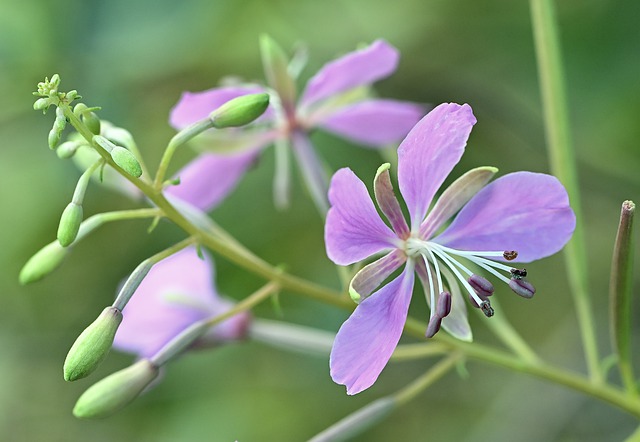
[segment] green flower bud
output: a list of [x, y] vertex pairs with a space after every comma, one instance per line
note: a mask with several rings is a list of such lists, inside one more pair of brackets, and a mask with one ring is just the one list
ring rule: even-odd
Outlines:
[[119, 146], [115, 146], [111, 151], [111, 155], [115, 163], [120, 167], [126, 172], [131, 175], [135, 177], [140, 177], [142, 174], [142, 170], [140, 165], [138, 161], [134, 155], [130, 151], [123, 147]]
[[58, 228], [57, 234], [57, 238], [60, 244], [64, 247], [69, 246], [76, 239], [83, 217], [83, 210], [82, 206], [72, 201], [72, 202], [67, 205], [62, 214]]
[[118, 411], [135, 399], [158, 375], [159, 370], [147, 360], [143, 359], [124, 369], [114, 373], [98, 382], [85, 391], [78, 400], [73, 410], [73, 414], [79, 418], [96, 418], [105, 417]]
[[46, 111], [51, 104], [49, 98], [39, 98], [34, 104], [33, 106], [34, 110], [41, 110]]
[[256, 119], [265, 112], [269, 104], [269, 95], [266, 93], [261, 93], [257, 94], [251, 94], [238, 97], [227, 102], [210, 114], [211, 119], [214, 127], [218, 129], [230, 127], [236, 127], [248, 124]]
[[66, 141], [59, 146], [56, 150], [57, 156], [61, 159], [67, 159], [73, 157], [77, 150], [82, 144], [75, 141]]
[[61, 132], [59, 131], [54, 127], [49, 133], [48, 138], [48, 144], [51, 150], [55, 149], [59, 142], [60, 142], [61, 136]]
[[95, 321], [86, 328], [75, 341], [68, 353], [63, 366], [63, 373], [65, 381], [74, 381], [85, 377], [92, 373], [106, 357], [112, 345], [117, 330], [122, 320], [122, 314], [120, 310], [114, 307], [106, 307]]
[[25, 285], [39, 280], [46, 276], [59, 266], [67, 254], [67, 249], [63, 248], [56, 240], [41, 249], [28, 260], [21, 270], [19, 276], [19, 280], [21, 284]]
[[93, 112], [86, 112], [82, 114], [82, 120], [92, 133], [96, 134], [100, 134], [101, 126], [101, 122], [98, 116]]

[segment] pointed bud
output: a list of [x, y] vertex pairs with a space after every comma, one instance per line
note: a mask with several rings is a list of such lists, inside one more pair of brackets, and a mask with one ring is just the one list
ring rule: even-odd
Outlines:
[[263, 114], [269, 105], [269, 95], [265, 93], [251, 94], [238, 97], [227, 102], [211, 113], [210, 118], [212, 121], [213, 127], [218, 129], [243, 126], [253, 121]]
[[54, 128], [49, 132], [48, 139], [48, 144], [50, 149], [54, 150], [59, 143], [61, 139], [61, 132]]
[[69, 246], [76, 238], [83, 219], [83, 206], [72, 201], [67, 205], [62, 214], [58, 228], [57, 234], [57, 238], [60, 244], [64, 247]]
[[134, 400], [158, 375], [159, 370], [146, 359], [142, 359], [134, 364], [103, 379], [86, 390], [78, 400], [73, 410], [73, 414], [79, 418], [96, 418], [105, 417], [118, 411]]
[[122, 315], [121, 311], [113, 307], [106, 307], [95, 321], [86, 328], [75, 341], [68, 353], [64, 363], [63, 372], [65, 381], [74, 381], [86, 377], [95, 370], [107, 355], [112, 346], [115, 334], [122, 320]]
[[101, 122], [98, 116], [93, 112], [88, 111], [82, 114], [82, 121], [93, 134], [100, 134], [101, 126]]
[[51, 103], [49, 98], [38, 98], [40, 99], [36, 100], [33, 106], [34, 110], [41, 110], [46, 111], [51, 104]]
[[57, 156], [61, 159], [67, 159], [73, 157], [77, 150], [82, 144], [75, 141], [66, 141], [59, 146], [56, 150]]
[[513, 292], [514, 292], [520, 296], [528, 299], [533, 297], [535, 293], [535, 287], [524, 278], [520, 277], [521, 278], [514, 278], [510, 280], [509, 285]]
[[67, 254], [67, 250], [60, 245], [58, 241], [54, 241], [41, 249], [28, 260], [21, 270], [19, 276], [20, 283], [24, 285], [37, 281], [46, 276], [59, 266]]
[[123, 147], [119, 146], [115, 146], [111, 152], [111, 156], [116, 164], [129, 174], [137, 178], [142, 175], [142, 170], [140, 165], [138, 161], [134, 155], [130, 151]]

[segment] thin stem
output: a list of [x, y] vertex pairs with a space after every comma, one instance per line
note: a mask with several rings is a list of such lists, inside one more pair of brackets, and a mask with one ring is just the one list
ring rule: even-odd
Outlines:
[[[604, 383], [597, 383], [579, 373], [551, 366], [542, 362], [533, 363], [488, 346], [476, 343], [466, 343], [441, 333], [432, 338], [437, 342], [445, 343], [453, 349], [462, 352], [465, 356], [513, 370], [519, 372], [528, 374], [572, 389], [602, 400], [640, 418], [640, 401], [620, 390]], [[405, 332], [413, 336], [423, 338], [426, 325], [412, 318], [408, 318], [405, 327]]]
[[404, 405], [415, 397], [443, 376], [454, 367], [457, 362], [461, 359], [461, 354], [456, 352], [441, 360], [425, 373], [410, 384], [392, 396], [399, 405]]
[[581, 332], [582, 340], [590, 376], [595, 382], [603, 382], [604, 378], [599, 361], [591, 302], [589, 298], [587, 277], [586, 248], [582, 228], [582, 214], [575, 158], [571, 138], [561, 54], [554, 8], [552, 0], [530, 0], [530, 5], [543, 107], [548, 152], [551, 172], [558, 177], [565, 186], [577, 219], [576, 228], [572, 239], [565, 248], [565, 260]]
[[114, 307], [121, 311], [122, 311], [145, 277], [154, 265], [170, 256], [195, 243], [194, 238], [193, 237], [189, 237], [156, 254], [146, 259], [136, 267], [121, 289], [113, 304]]
[[82, 205], [88, 184], [92, 174], [105, 162], [101, 159], [92, 164], [89, 168], [87, 168], [78, 181], [72, 198], [72, 202], [78, 205]]
[[149, 359], [154, 366], [159, 367], [165, 364], [190, 346], [207, 332], [210, 328], [235, 315], [241, 312], [249, 310], [279, 289], [278, 284], [272, 282], [267, 284], [243, 300], [238, 303], [231, 309], [223, 313], [212, 318], [207, 318], [197, 322], [188, 327], [164, 346], [154, 355]]
[[162, 156], [154, 182], [154, 187], [159, 190], [161, 189], [166, 173], [173, 156], [177, 149], [188, 141], [204, 131], [213, 127], [213, 122], [211, 118], [207, 118], [194, 123], [177, 133], [170, 141]]

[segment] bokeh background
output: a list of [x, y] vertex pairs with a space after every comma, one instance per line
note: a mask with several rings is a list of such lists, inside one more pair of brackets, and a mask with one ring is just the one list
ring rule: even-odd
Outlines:
[[[54, 238], [59, 215], [71, 196], [79, 171], [47, 149], [46, 139], [53, 117], [31, 110], [36, 82], [56, 72], [62, 76], [62, 90], [78, 89], [88, 105], [102, 105], [101, 116], [131, 130], [150, 165], [156, 164], [173, 131], [167, 124], [168, 113], [183, 90], [207, 90], [228, 74], [261, 80], [258, 35], [268, 33], [286, 49], [305, 42], [312, 56], [302, 78], [306, 79], [327, 60], [377, 38], [385, 38], [403, 52], [398, 73], [376, 85], [381, 96], [436, 104], [445, 101], [470, 102], [478, 119], [465, 156], [452, 177], [478, 165], [495, 165], [504, 173], [519, 170], [548, 171], [528, 2], [508, 0], [311, 1], [165, 0], [55, 1], [0, 1], [0, 272], [0, 441], [302, 441], [370, 401], [401, 388], [432, 365], [433, 359], [389, 365], [374, 388], [352, 398], [329, 379], [327, 359], [278, 351], [252, 342], [189, 355], [171, 364], [160, 385], [117, 415], [101, 421], [78, 421], [70, 413], [76, 399], [94, 381], [131, 363], [131, 356], [113, 352], [93, 377], [71, 384], [62, 381], [62, 362], [74, 338], [112, 300], [117, 285], [141, 260], [183, 236], [166, 222], [149, 236], [145, 221], [106, 226], [78, 245], [62, 267], [45, 280], [23, 288], [16, 282], [20, 267], [36, 251]], [[624, 199], [640, 200], [640, 123], [639, 1], [563, 0], [558, 3], [572, 126], [579, 167], [590, 270], [589, 277], [603, 358], [610, 353], [607, 323], [608, 273], [620, 204]], [[639, 425], [633, 417], [571, 390], [470, 360], [464, 373], [453, 372], [385, 421], [359, 438], [364, 441], [620, 441]], [[336, 272], [324, 253], [321, 222], [303, 190], [296, 190], [290, 211], [277, 212], [271, 202], [272, 155], [267, 155], [214, 215], [217, 221], [268, 262], [285, 264], [291, 272], [337, 288]], [[528, 302], [499, 287], [502, 310], [530, 344], [551, 361], [584, 373], [584, 362], [561, 255], [528, 266], [539, 293]], [[334, 333], [348, 314], [283, 292], [280, 313], [268, 304], [257, 309], [257, 315], [311, 325]], [[376, 152], [355, 148], [327, 134], [316, 133], [312, 139], [333, 169], [348, 165], [369, 182], [382, 159]], [[261, 280], [217, 258], [218, 286], [222, 292], [239, 299], [261, 286]], [[85, 214], [137, 206], [116, 194], [93, 185], [88, 191]], [[483, 326], [484, 317], [471, 317], [478, 341], [496, 342]], [[416, 296], [412, 313], [425, 316], [424, 302]], [[178, 166], [194, 155], [186, 149], [176, 159]], [[638, 321], [634, 322], [634, 346], [638, 347]]]

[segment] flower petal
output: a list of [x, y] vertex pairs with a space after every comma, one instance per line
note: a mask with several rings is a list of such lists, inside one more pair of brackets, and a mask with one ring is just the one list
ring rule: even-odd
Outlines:
[[442, 194], [430, 212], [420, 228], [420, 237], [428, 239], [439, 228], [458, 211], [480, 190], [488, 183], [498, 170], [497, 168], [485, 166], [472, 169], [460, 177], [447, 188]]
[[327, 193], [327, 175], [306, 133], [297, 130], [292, 133], [291, 140], [291, 146], [299, 166], [308, 191], [317, 208], [324, 214], [328, 210]]
[[425, 113], [424, 107], [414, 103], [392, 100], [380, 99], [364, 100], [352, 105], [340, 108], [315, 123], [322, 128], [358, 143], [371, 147], [382, 147], [387, 144], [396, 143], [404, 138]]
[[265, 92], [264, 88], [256, 86], [235, 86], [233, 87], [227, 87], [215, 88], [199, 92], [184, 92], [177, 103], [171, 111], [169, 120], [172, 127], [178, 129], [182, 129], [199, 120], [207, 118], [211, 112], [219, 107], [223, 104], [232, 99], [244, 95]]
[[408, 263], [401, 275], [362, 302], [342, 326], [336, 336], [330, 358], [331, 378], [337, 383], [346, 385], [348, 395], [356, 394], [370, 387], [376, 380], [391, 356], [401, 336], [407, 315], [414, 283], [413, 265]]
[[168, 187], [164, 192], [178, 198], [204, 211], [209, 211], [224, 199], [235, 187], [246, 171], [255, 161], [262, 149], [254, 149], [230, 155], [201, 154], [177, 173], [180, 180], [180, 184]]
[[229, 309], [227, 303], [221, 301], [213, 286], [213, 269], [210, 259], [200, 260], [194, 247], [183, 250], [154, 265], [142, 282], [123, 311], [123, 320], [115, 337], [114, 346], [122, 350], [136, 353], [141, 357], [150, 357], [175, 336], [190, 325], [213, 314]]
[[367, 265], [357, 272], [350, 282], [349, 291], [351, 297], [355, 302], [359, 303], [364, 299], [370, 296], [370, 294], [380, 286], [384, 280], [388, 277], [408, 259], [402, 250], [396, 249], [390, 253]]
[[517, 262], [528, 262], [548, 256], [557, 252], [568, 242], [575, 228], [575, 216], [569, 204], [568, 196], [563, 186], [555, 177], [545, 174], [526, 172], [518, 172], [503, 176], [482, 189], [460, 212], [449, 227], [433, 241], [455, 249], [485, 251], [514, 250], [518, 252]]
[[309, 81], [300, 101], [300, 105], [304, 107], [334, 95], [362, 85], [367, 85], [386, 77], [395, 71], [399, 58], [399, 51], [383, 40], [377, 40], [364, 49], [349, 53], [323, 66]]
[[410, 132], [398, 148], [399, 167], [398, 174], [400, 191], [404, 198], [410, 213], [412, 231], [416, 231], [426, 215], [427, 210], [436, 192], [462, 155], [472, 127], [476, 120], [469, 105], [460, 105], [453, 103], [445, 103], [438, 106], [426, 115]]
[[397, 238], [393, 232], [382, 220], [378, 214], [363, 182], [348, 168], [344, 168], [337, 171], [332, 178], [329, 193], [329, 200], [332, 207], [328, 210], [325, 227], [325, 241], [328, 257], [338, 265], [348, 265], [361, 260], [386, 249], [396, 248]]

